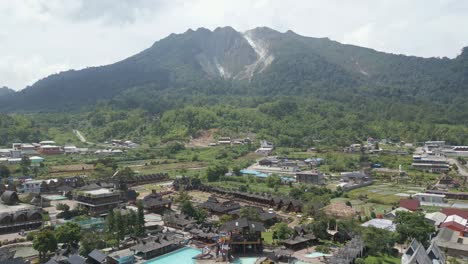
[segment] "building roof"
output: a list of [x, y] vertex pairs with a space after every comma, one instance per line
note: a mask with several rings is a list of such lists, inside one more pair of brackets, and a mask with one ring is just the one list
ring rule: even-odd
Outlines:
[[459, 239], [460, 237], [460, 232], [455, 231], [450, 229], [446, 227], [442, 227], [439, 231], [437, 235], [434, 240], [435, 242], [439, 247], [446, 248], [454, 249], [466, 252], [468, 252], [468, 239]]
[[221, 230], [226, 231], [231, 231], [240, 230], [246, 228], [247, 228], [252, 231], [258, 232], [262, 232], [266, 230], [261, 222], [253, 221], [251, 221], [246, 218], [240, 218], [225, 223], [221, 228]]
[[461, 217], [457, 215], [449, 215], [441, 225], [441, 227], [446, 227], [459, 231], [463, 231], [467, 229], [467, 219]]
[[145, 208], [157, 207], [164, 206], [171, 204], [171, 201], [167, 199], [163, 198], [164, 197], [160, 194], [155, 193], [151, 193], [143, 198], [143, 204]]
[[434, 213], [429, 213], [425, 214], [425, 218], [435, 223], [434, 224], [434, 225], [439, 226], [447, 217], [444, 213], [438, 212], [432, 212]]
[[406, 208], [407, 209], [411, 211], [415, 211], [419, 209], [420, 205], [420, 201], [416, 199], [401, 199], [400, 202], [400, 207]]
[[68, 262], [71, 264], [84, 264], [86, 262], [86, 258], [83, 257], [79, 255], [75, 254], [68, 257]]
[[1, 200], [4, 204], [11, 205], [15, 204], [19, 202], [19, 199], [17, 194], [15, 191], [7, 190], [6, 191], [5, 190], [1, 196]]
[[23, 264], [25, 263], [23, 257], [15, 257], [17, 258], [2, 260], [0, 260], [0, 264]]
[[446, 214], [448, 216], [453, 215], [457, 215], [466, 219], [468, 219], [468, 210], [453, 208], [442, 208], [442, 213]]
[[394, 232], [396, 230], [396, 226], [393, 222], [392, 220], [385, 219], [381, 219], [375, 218], [377, 219], [372, 219], [362, 224], [361, 226], [367, 227], [372, 226], [378, 228], [383, 229]]
[[231, 211], [237, 210], [241, 208], [239, 203], [232, 201], [221, 202], [217, 200], [217, 199], [213, 197], [209, 197], [208, 200], [199, 205], [201, 206], [200, 207], [216, 213], [227, 213]]
[[88, 254], [88, 257], [100, 263], [106, 262], [105, 261], [107, 257], [108, 256], [101, 251], [96, 249], [94, 250]]

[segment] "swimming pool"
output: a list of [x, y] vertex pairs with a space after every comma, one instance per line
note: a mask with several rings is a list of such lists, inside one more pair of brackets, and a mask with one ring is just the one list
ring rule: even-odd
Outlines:
[[254, 257], [241, 257], [243, 258], [238, 258], [234, 259], [233, 264], [255, 264], [258, 258]]
[[185, 248], [180, 249], [170, 253], [157, 257], [146, 262], [143, 264], [193, 264], [197, 261], [191, 258], [201, 253], [201, 250], [189, 247], [185, 247]]
[[326, 256], [324, 257], [329, 257], [333, 255], [323, 253], [321, 252], [312, 252], [314, 253], [306, 254], [305, 257], [310, 258], [317, 258], [322, 257]]

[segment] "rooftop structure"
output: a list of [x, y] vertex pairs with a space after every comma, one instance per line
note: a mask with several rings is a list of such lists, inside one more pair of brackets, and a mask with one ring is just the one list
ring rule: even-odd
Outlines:
[[144, 209], [150, 212], [156, 213], [164, 211], [166, 209], [170, 209], [171, 205], [172, 202], [169, 200], [164, 198], [162, 194], [158, 194], [155, 190], [152, 190], [152, 193], [144, 197], [142, 201]]
[[413, 240], [402, 256], [401, 261], [402, 264], [441, 264], [445, 263], [445, 257], [439, 248], [434, 242], [428, 247], [427, 251], [422, 244], [415, 240]]
[[444, 222], [444, 221], [447, 217], [444, 213], [438, 212], [432, 212], [434, 213], [429, 213], [425, 214], [425, 218], [432, 223], [437, 227], [442, 223]]
[[416, 211], [420, 209], [421, 204], [420, 200], [416, 199], [401, 199], [400, 202], [400, 207], [407, 209], [411, 211]]
[[225, 214], [230, 212], [236, 210], [240, 209], [240, 204], [236, 202], [232, 201], [229, 201], [221, 202], [216, 198], [212, 196], [208, 198], [209, 199], [201, 204], [200, 203], [200, 207], [209, 211], [216, 214]]
[[75, 192], [74, 199], [78, 202], [79, 207], [86, 208], [89, 214], [94, 216], [101, 215], [106, 215], [110, 208], [115, 208], [121, 201], [121, 195], [120, 191], [109, 189], [103, 188], [88, 190], [80, 190]]
[[310, 170], [312, 171], [308, 171], [298, 172], [296, 174], [296, 178], [297, 182], [301, 183], [310, 184], [321, 185], [325, 184], [325, 182], [323, 174], [316, 170]]
[[413, 158], [412, 167], [426, 171], [431, 172], [446, 172], [450, 170], [450, 166], [446, 158], [431, 156], [433, 157], [416, 155]]
[[345, 203], [339, 202], [335, 202], [337, 203], [332, 203], [323, 208], [323, 209], [325, 213], [326, 214], [331, 217], [344, 218], [353, 217], [357, 214], [356, 213], [355, 209], [349, 206], [348, 207]]
[[446, 252], [447, 256], [458, 257], [464, 257], [468, 256], [468, 237], [461, 237], [459, 232], [450, 229], [446, 227], [442, 227], [439, 231], [437, 235], [434, 239], [437, 246]]
[[2, 193], [1, 197], [0, 210], [0, 233], [4, 233], [15, 232], [22, 230], [27, 230], [39, 227], [42, 225], [42, 210], [38, 207], [32, 205], [19, 203], [18, 195], [13, 191], [7, 190]]

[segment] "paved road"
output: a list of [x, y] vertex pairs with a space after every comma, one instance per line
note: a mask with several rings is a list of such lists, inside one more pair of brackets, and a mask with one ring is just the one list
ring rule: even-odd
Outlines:
[[86, 141], [86, 138], [82, 135], [80, 131], [74, 129], [73, 132], [79, 139], [81, 142], [89, 144], [93, 144], [90, 142]]

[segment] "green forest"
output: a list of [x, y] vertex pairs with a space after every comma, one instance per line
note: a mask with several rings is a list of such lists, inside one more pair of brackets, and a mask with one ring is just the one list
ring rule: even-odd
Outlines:
[[290, 147], [304, 147], [320, 145], [335, 146], [343, 146], [362, 141], [368, 137], [385, 138], [397, 142], [419, 142], [427, 140], [446, 140], [449, 144], [459, 145], [468, 144], [468, 130], [464, 123], [468, 120], [467, 113], [434, 104], [411, 104], [395, 103], [385, 99], [381, 100], [350, 96], [346, 101], [320, 99], [315, 97], [291, 97], [287, 96], [267, 97], [240, 97], [194, 98], [192, 104], [179, 100], [160, 102], [155, 100], [152, 105], [140, 104], [136, 107], [124, 104], [116, 100], [98, 105], [79, 112], [63, 113], [6, 114], [0, 115], [0, 145], [8, 145], [14, 142], [35, 142], [46, 139], [53, 139], [62, 144], [69, 143], [76, 143], [77, 139], [72, 133], [72, 129], [78, 129], [86, 135], [88, 141], [102, 142], [117, 138], [123, 138], [154, 146], [172, 141], [184, 142], [198, 136], [200, 132], [214, 128], [218, 129], [218, 136], [240, 137], [248, 133], [254, 133], [259, 138], [265, 138], [279, 146]]

